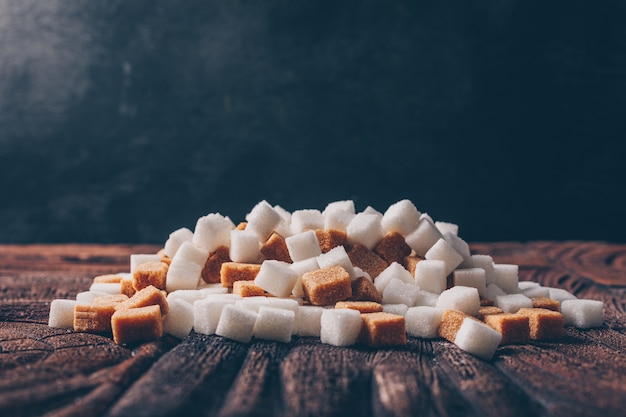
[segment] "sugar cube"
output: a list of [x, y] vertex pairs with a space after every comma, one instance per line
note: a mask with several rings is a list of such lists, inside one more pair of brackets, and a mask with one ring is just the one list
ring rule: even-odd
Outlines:
[[360, 311], [348, 309], [324, 309], [321, 316], [320, 327], [320, 338], [322, 343], [338, 346], [347, 346], [355, 344], [360, 332], [362, 324]]

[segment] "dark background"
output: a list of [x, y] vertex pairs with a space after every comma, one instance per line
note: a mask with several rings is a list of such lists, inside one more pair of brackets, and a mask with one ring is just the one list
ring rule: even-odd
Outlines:
[[0, 242], [164, 242], [170, 232], [181, 226], [194, 227], [197, 217], [217, 211], [239, 221], [262, 198], [287, 209], [322, 208], [332, 200], [353, 199], [360, 210], [370, 205], [382, 211], [391, 203], [407, 197], [435, 219], [460, 224], [460, 235], [468, 241], [582, 239], [625, 242], [626, 145], [624, 139], [626, 112], [626, 3], [622, 1], [318, 1], [175, 1], [70, 1], [0, 0]]

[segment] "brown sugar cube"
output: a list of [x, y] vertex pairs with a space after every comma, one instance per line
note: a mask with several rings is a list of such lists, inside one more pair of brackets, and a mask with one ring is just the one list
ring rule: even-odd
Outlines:
[[365, 277], [359, 277], [354, 280], [351, 283], [352, 294], [349, 298], [349, 300], [354, 301], [370, 301], [378, 303], [382, 303], [382, 296], [373, 283]]
[[405, 318], [399, 315], [382, 312], [374, 312], [361, 314], [362, 324], [363, 322], [359, 336], [359, 341], [369, 346], [374, 347], [402, 345], [406, 344], [407, 340], [406, 335]]
[[381, 304], [376, 302], [368, 301], [340, 301], [335, 304], [335, 308], [345, 308], [357, 310], [362, 313], [367, 313], [382, 312], [383, 308]]
[[222, 264], [220, 271], [220, 279], [223, 287], [232, 288], [234, 282], [239, 281], [253, 281], [260, 270], [261, 264], [255, 264], [231, 262], [226, 262]]
[[329, 305], [334, 305], [336, 302], [344, 300], [351, 296], [351, 282], [349, 273], [339, 265], [321, 269], [305, 273], [301, 279], [303, 290], [305, 297], [311, 304], [320, 306]]
[[560, 303], [558, 300], [554, 300], [546, 297], [537, 297], [535, 298], [531, 298], [532, 303], [534, 308], [542, 308], [554, 311], [560, 312]]
[[216, 250], [210, 253], [201, 272], [201, 277], [205, 283], [219, 283], [220, 281], [221, 268], [223, 263], [227, 262], [231, 262], [229, 254], [230, 250], [228, 246], [222, 245], [224, 246], [219, 246]]
[[395, 262], [402, 264], [405, 258], [410, 255], [412, 251], [411, 247], [407, 244], [403, 235], [397, 232], [388, 232], [374, 248], [374, 252], [389, 264]]
[[163, 262], [167, 264], [168, 265], [170, 265], [172, 260], [170, 257], [165, 254], [165, 249], [163, 248], [156, 253], [161, 257], [161, 262]]
[[353, 265], [368, 273], [372, 279], [376, 278], [388, 265], [385, 261], [373, 252], [364, 246], [359, 244], [354, 244], [348, 253], [348, 255]]
[[438, 332], [439, 336], [446, 339], [451, 342], [454, 342], [456, 335], [464, 321], [468, 317], [472, 318], [472, 317], [460, 311], [454, 310], [446, 310], [442, 315], [441, 322], [438, 328]]
[[488, 325], [502, 334], [501, 345], [508, 344], [520, 344], [527, 343], [530, 338], [530, 331], [529, 318], [523, 315], [508, 313], [503, 313], [501, 314], [489, 314], [484, 317], [484, 322]]
[[129, 297], [132, 297], [136, 292], [135, 288], [133, 286], [133, 281], [132, 277], [128, 278], [123, 278], [121, 281], [121, 293]]
[[484, 318], [489, 315], [499, 314], [503, 314], [504, 312], [505, 311], [500, 308], [495, 306], [481, 306], [478, 311], [477, 318], [484, 321]]
[[122, 276], [117, 274], [107, 274], [103, 275], [100, 275], [93, 278], [93, 283], [120, 283], [122, 279]]
[[162, 315], [166, 315], [169, 311], [169, 306], [166, 297], [165, 292], [160, 290], [153, 286], [150, 286], [138, 291], [131, 297], [128, 300], [121, 303], [116, 306], [117, 310], [137, 308], [155, 305], [159, 306]]
[[346, 232], [340, 230], [334, 229], [317, 229], [315, 231], [319, 244], [320, 249], [322, 253], [326, 253], [332, 249], [339, 246], [347, 246], [347, 236]]
[[157, 339], [163, 335], [163, 322], [159, 306], [155, 305], [142, 307], [117, 310], [111, 317], [111, 324], [114, 341], [119, 345]]
[[166, 278], [169, 267], [169, 265], [163, 262], [147, 262], [139, 265], [135, 268], [133, 275], [133, 288], [138, 291], [149, 286], [153, 286], [159, 289], [166, 289]]
[[546, 309], [540, 308], [522, 308], [515, 314], [517, 314], [529, 317], [530, 334], [530, 338], [534, 340], [553, 340], [562, 337], [564, 333], [564, 318], [561, 313]]
[[276, 260], [285, 262], [292, 263], [292, 260], [289, 254], [289, 252], [284, 239], [280, 234], [274, 232], [262, 246], [260, 250], [265, 259], [270, 260]]
[[417, 263], [424, 259], [416, 255], [410, 255], [406, 257], [405, 257], [401, 263], [413, 276], [415, 275], [415, 271]]
[[92, 304], [118, 304], [126, 301], [130, 298], [127, 295], [123, 294], [110, 294], [112, 295], [107, 295], [95, 297], [93, 300]]
[[74, 309], [74, 314], [73, 327], [75, 332], [102, 333], [109, 332], [111, 329], [111, 318], [115, 311], [115, 307], [118, 303], [103, 303], [101, 304], [77, 304]]
[[260, 286], [255, 285], [253, 281], [245, 281], [242, 280], [233, 282], [233, 294], [238, 294], [242, 297], [264, 296], [265, 292]]

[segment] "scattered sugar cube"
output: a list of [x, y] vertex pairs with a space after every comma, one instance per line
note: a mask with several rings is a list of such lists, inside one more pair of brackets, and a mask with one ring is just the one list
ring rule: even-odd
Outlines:
[[295, 262], [310, 258], [319, 256], [322, 253], [320, 248], [316, 233], [312, 230], [308, 230], [288, 237], [285, 240], [291, 259]]
[[371, 301], [379, 303], [382, 302], [382, 296], [375, 286], [371, 280], [363, 276], [360, 276], [351, 282], [352, 295], [350, 296], [350, 300], [355, 301]]
[[154, 304], [149, 306], [116, 310], [110, 319], [112, 332], [114, 340], [117, 344], [137, 343], [160, 338], [163, 333], [163, 322], [159, 307]]
[[401, 303], [397, 304], [383, 304], [383, 312], [404, 316], [408, 310], [409, 307], [405, 304]]
[[203, 293], [199, 290], [179, 290], [172, 292], [167, 295], [167, 299], [168, 303], [171, 303], [175, 300], [183, 300], [192, 305], [194, 304], [194, 302], [203, 298]]
[[80, 303], [87, 304], [88, 304], [92, 303], [95, 298], [103, 296], [108, 295], [107, 293], [96, 291], [82, 291], [84, 292], [79, 292], [76, 296], [76, 301]]
[[574, 326], [578, 328], [586, 328], [601, 327], [604, 319], [603, 314], [603, 305], [602, 301], [587, 299], [570, 299], [561, 301], [561, 312], [563, 315], [565, 320], [565, 324]]
[[382, 302], [386, 304], [404, 304], [410, 307], [415, 305], [420, 292], [420, 289], [414, 284], [409, 284], [399, 279], [394, 278], [386, 285], [382, 295]]
[[237, 307], [245, 308], [258, 313], [259, 309], [263, 306], [269, 306], [269, 298], [264, 296], [255, 296], [253, 297], [245, 297], [240, 300], [237, 300], [236, 303]]
[[238, 307], [232, 304], [228, 304], [223, 307], [215, 334], [244, 343], [248, 343], [252, 338], [257, 315], [254, 311]]
[[[166, 285], [166, 278], [169, 267], [167, 263], [158, 261], [160, 262], [144, 262], [136, 267], [133, 274], [132, 283], [133, 288], [137, 291], [149, 286], [153, 286], [159, 289], [165, 289]], [[120, 292], [121, 290], [121, 280], [120, 282]]]
[[414, 277], [416, 285], [422, 290], [439, 294], [446, 289], [447, 282], [446, 273], [445, 275], [446, 267], [445, 262], [441, 260], [422, 260], [415, 265]]
[[[288, 249], [286, 245], [285, 240], [279, 233], [274, 232], [270, 236], [266, 242], [262, 245], [260, 249], [260, 253], [264, 259], [271, 260], [277, 260], [287, 262], [291, 264], [292, 260], [289, 254]], [[232, 247], [232, 241], [231, 244]]]
[[192, 241], [193, 237], [193, 232], [187, 228], [183, 227], [169, 234], [169, 237], [166, 241], [164, 245], [164, 252], [167, 257], [173, 258], [180, 247], [185, 241]]
[[347, 346], [355, 344], [360, 332], [362, 324], [360, 311], [348, 309], [324, 309], [321, 316], [320, 338], [322, 343], [338, 346]]
[[291, 234], [297, 234], [307, 230], [323, 229], [325, 221], [321, 212], [316, 209], [303, 209], [292, 212], [291, 219]]
[[230, 242], [229, 257], [233, 262], [254, 263], [260, 259], [260, 246], [257, 234], [255, 232], [247, 230], [239, 230], [235, 229], [230, 231]]
[[348, 272], [339, 265], [308, 272], [303, 275], [301, 280], [305, 296], [312, 305], [333, 305], [337, 302], [349, 298], [352, 294], [351, 281]]
[[473, 316], [477, 314], [480, 308], [480, 297], [477, 289], [473, 287], [458, 286], [454, 286], [442, 292], [439, 296], [436, 307], [440, 308], [460, 311]]
[[91, 291], [109, 294], [121, 294], [121, 283], [92, 283], [90, 286], [89, 291]]
[[463, 350], [477, 356], [487, 360], [492, 358], [501, 340], [502, 336], [498, 331], [483, 323], [469, 318], [465, 318], [454, 340], [454, 344]]
[[204, 266], [206, 262], [209, 255], [209, 252], [196, 246], [190, 241], [184, 241], [181, 245], [176, 254], [172, 259], [181, 259], [194, 262], [200, 265], [200, 266]]
[[217, 213], [211, 213], [198, 219], [195, 227], [192, 241], [194, 245], [204, 250], [208, 253], [215, 251], [219, 246], [228, 245], [230, 238], [230, 232], [234, 227], [231, 221], [227, 218]]
[[505, 313], [499, 314], [490, 314], [484, 315], [483, 321], [488, 325], [498, 331], [502, 336], [500, 344], [512, 344], [527, 343], [530, 338], [530, 329], [529, 320], [527, 316], [517, 314]]
[[564, 332], [564, 326], [565, 322], [564, 317], [561, 313], [550, 310], [538, 308], [522, 308], [518, 310], [517, 314], [529, 317], [530, 338], [534, 340], [554, 340], [563, 336]]
[[195, 332], [197, 333], [210, 335], [215, 333], [221, 316], [222, 311], [225, 305], [234, 304], [236, 300], [225, 298], [209, 298], [205, 299], [199, 300], [193, 304], [193, 313], [194, 317], [193, 326]]
[[477, 288], [480, 296], [485, 297], [486, 289], [486, 276], [484, 268], [462, 268], [456, 269], [453, 273], [453, 281], [455, 286], [461, 286], [472, 287]]
[[496, 297], [508, 294], [497, 285], [493, 283], [486, 286], [484, 297], [487, 299], [495, 301]]
[[265, 242], [270, 235], [276, 228], [280, 224], [283, 219], [277, 210], [264, 200], [255, 205], [251, 211], [246, 216], [247, 223], [246, 230], [252, 231], [256, 233], [260, 242]]
[[463, 257], [447, 243], [445, 239], [441, 238], [428, 250], [424, 256], [428, 260], [443, 260], [446, 265], [446, 276], [448, 275], [462, 263]]
[[242, 280], [233, 282], [233, 293], [245, 297], [261, 296], [265, 296], [265, 292], [262, 288], [257, 286], [253, 281], [249, 281]]
[[335, 308], [348, 308], [356, 310], [362, 313], [382, 312], [383, 308], [381, 304], [376, 302], [368, 301], [340, 301], [335, 304]]
[[376, 214], [371, 214], [363, 212], [356, 214], [349, 224], [346, 230], [349, 242], [354, 243], [358, 243], [369, 249], [373, 249], [379, 241], [383, 238], [384, 234], [381, 224], [381, 217]]
[[207, 295], [216, 294], [228, 294], [228, 288], [224, 287], [223, 287], [221, 283], [216, 283], [212, 284], [204, 284], [200, 285], [198, 290], [201, 294], [201, 298], [205, 298]]
[[302, 287], [301, 279], [304, 274], [315, 270], [320, 269], [317, 259], [314, 257], [295, 262], [289, 266], [298, 274], [298, 278], [292, 291], [292, 295], [296, 297], [304, 297], [304, 291]]
[[496, 306], [500, 308], [504, 311], [508, 313], [516, 313], [519, 309], [524, 308], [533, 308], [532, 300], [526, 296], [522, 294], [506, 294], [508, 295], [496, 296], [495, 301]]
[[345, 269], [349, 273], [351, 280], [355, 280], [356, 276], [352, 263], [344, 247], [342, 246], [338, 246], [325, 253], [323, 253], [316, 257], [317, 262], [320, 268], [325, 268], [330, 267], [335, 265], [339, 265]]
[[171, 335], [180, 339], [184, 339], [190, 333], [193, 328], [194, 320], [193, 305], [181, 298], [167, 302], [169, 303], [169, 312], [165, 317], [163, 324], [163, 332]]
[[291, 213], [282, 207], [278, 205], [274, 205], [273, 208], [279, 215], [281, 219], [277, 226], [275, 226], [274, 231], [284, 238], [285, 238], [291, 235]]
[[190, 289], [196, 289], [199, 281], [202, 269], [202, 266], [195, 262], [175, 257], [169, 267], [166, 279], [166, 291], [169, 293], [177, 290]]
[[382, 294], [385, 288], [389, 283], [393, 279], [397, 279], [405, 283], [410, 284], [414, 284], [415, 282], [414, 278], [411, 275], [403, 266], [395, 262], [391, 264], [376, 277], [374, 281], [374, 284], [379, 292]]
[[334, 207], [324, 211], [324, 229], [331, 229], [340, 230], [345, 232], [349, 224], [355, 216], [355, 213], [339, 207]]
[[460, 254], [465, 260], [471, 257], [470, 249], [468, 243], [466, 242], [455, 234], [449, 232], [445, 232], [443, 237], [450, 245], [454, 249]]
[[48, 326], [58, 328], [73, 328], [74, 324], [74, 309], [78, 302], [76, 300], [62, 299], [56, 299], [51, 301], [50, 308]]
[[230, 262], [225, 262], [221, 265], [220, 272], [220, 280], [223, 287], [232, 288], [234, 282], [241, 280], [253, 281], [260, 271], [261, 265], [257, 264]]
[[547, 297], [534, 297], [530, 299], [532, 300], [533, 308], [542, 308], [555, 311], [560, 311], [560, 302], [551, 299]]
[[201, 279], [200, 286], [205, 283], [210, 284], [221, 283], [221, 268], [224, 263], [233, 261], [229, 257], [230, 247], [223, 245], [218, 247], [215, 251], [209, 253], [209, 255], [201, 271]]
[[267, 306], [280, 309], [290, 310], [296, 312], [298, 308], [302, 303], [302, 299], [292, 298], [268, 297], [267, 298], [268, 301]]
[[445, 309], [427, 306], [409, 307], [405, 314], [406, 330], [408, 335], [416, 337], [429, 338], [438, 338], [438, 328]]
[[547, 287], [549, 291], [549, 298], [561, 302], [561, 303], [566, 300], [574, 300], [578, 298], [575, 295], [564, 289], [558, 288]]
[[255, 284], [267, 292], [278, 297], [288, 297], [291, 293], [299, 277], [297, 272], [292, 269], [288, 263], [274, 260], [266, 260], [261, 265], [261, 267], [254, 281]]
[[335, 201], [328, 203], [323, 212], [323, 215], [326, 215], [329, 210], [334, 209], [340, 209], [355, 214], [355, 205], [353, 200], [338, 200], [340, 201]]
[[296, 316], [295, 328], [294, 333], [300, 336], [310, 336], [319, 337], [321, 329], [321, 317], [322, 313], [325, 309], [323, 307], [315, 306], [299, 306]]
[[388, 264], [371, 250], [360, 244], [353, 244], [351, 249], [349, 250], [348, 254], [354, 267], [357, 267], [366, 272], [374, 279], [383, 271], [388, 267]]
[[518, 291], [523, 291], [530, 288], [539, 286], [541, 285], [537, 282], [531, 281], [519, 281], [518, 286]]
[[335, 248], [340, 246], [345, 247], [347, 244], [347, 232], [335, 229], [318, 229], [315, 230], [319, 245], [322, 253], [326, 253]]
[[420, 257], [424, 257], [430, 248], [438, 241], [443, 238], [442, 234], [432, 222], [427, 219], [421, 219], [416, 229], [406, 236], [406, 242]]
[[254, 327], [253, 333], [256, 338], [267, 340], [272, 340], [286, 343], [290, 342], [295, 319], [295, 311], [265, 306], [261, 306], [258, 313]]
[[462, 263], [461, 268], [469, 268], [476, 267], [481, 268], [485, 270], [486, 284], [495, 283], [494, 263], [492, 257], [488, 255], [476, 254], [472, 255]]
[[459, 226], [456, 224], [448, 222], [439, 221], [435, 221], [435, 225], [441, 233], [445, 236], [446, 233], [449, 233], [453, 235], [458, 236], [458, 234]]
[[419, 222], [421, 213], [410, 200], [404, 199], [390, 205], [383, 215], [381, 223], [383, 229], [385, 233], [393, 232], [397, 232], [404, 236], [409, 234], [416, 229]]
[[506, 293], [510, 294], [518, 292], [518, 288], [519, 282], [518, 273], [519, 269], [518, 265], [510, 264], [493, 264], [494, 276], [494, 282], [500, 289]]
[[530, 298], [537, 298], [542, 297], [549, 298], [549, 289], [538, 285], [539, 286], [535, 286], [527, 288], [521, 291], [522, 294]]
[[147, 262], [161, 262], [161, 256], [157, 254], [130, 254], [130, 272], [132, 276], [136, 267], [140, 264]]
[[373, 347], [402, 345], [406, 344], [406, 329], [404, 316], [381, 312], [374, 312], [370, 313], [365, 313], [361, 314], [362, 324], [358, 340], [368, 346]]
[[427, 306], [436, 307], [439, 298], [439, 294], [421, 290], [419, 290], [416, 299], [414, 306]]

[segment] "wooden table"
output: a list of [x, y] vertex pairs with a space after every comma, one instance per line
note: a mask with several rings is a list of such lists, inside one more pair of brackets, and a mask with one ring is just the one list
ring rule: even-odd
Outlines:
[[626, 245], [583, 242], [536, 242], [472, 244], [473, 253], [491, 254], [496, 262], [520, 264], [520, 278], [567, 289], [582, 297], [603, 300], [606, 309], [603, 328], [587, 330], [567, 328], [565, 338], [556, 342], [500, 347], [492, 361], [483, 361], [458, 349], [447, 341], [410, 338], [405, 348], [371, 349], [360, 346], [341, 348], [321, 344], [317, 338], [294, 338], [290, 344], [261, 341], [243, 344], [218, 337], [192, 334], [182, 341], [169, 337], [131, 349], [115, 345], [110, 338], [47, 327], [50, 299], [71, 298], [88, 287], [94, 275], [128, 270], [130, 253], [153, 253], [159, 248], [145, 245], [42, 245], [22, 246], [0, 245], [0, 416], [86, 416], [97, 415], [120, 416], [210, 415], [231, 416], [414, 416], [421, 415], [462, 416], [626, 416]]

